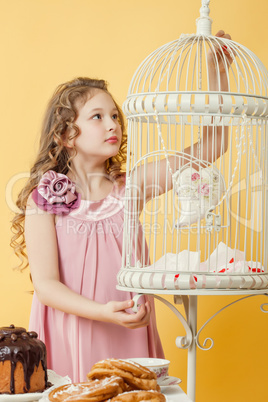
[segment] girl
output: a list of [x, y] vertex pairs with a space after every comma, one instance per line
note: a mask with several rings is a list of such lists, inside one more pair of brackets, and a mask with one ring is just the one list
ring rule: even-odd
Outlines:
[[[124, 177], [123, 168], [126, 157], [126, 136], [123, 116], [121, 110], [107, 89], [106, 81], [78, 78], [59, 86], [53, 96], [48, 106], [43, 125], [39, 152], [28, 182], [20, 194], [17, 203], [21, 211], [13, 220], [14, 237], [11, 244], [20, 258], [27, 257], [24, 251], [26, 244], [34, 291], [29, 329], [36, 331], [47, 347], [48, 357], [48, 367], [60, 375], [69, 375], [73, 382], [85, 381], [87, 373], [96, 361], [107, 358], [152, 357], [165, 357], [157, 331], [153, 301], [146, 297], [137, 314], [131, 311], [133, 294], [116, 290], [116, 275], [121, 265], [122, 235], [124, 208]], [[204, 141], [209, 143], [212, 133], [204, 133]], [[230, 38], [222, 30], [216, 35]], [[153, 175], [148, 168], [147, 183]], [[209, 153], [203, 158], [209, 160]], [[141, 200], [143, 182], [141, 182]]]
[[[121, 168], [125, 160], [126, 136], [122, 112], [107, 89], [105, 81], [79, 78], [58, 87], [49, 104], [42, 129], [40, 149], [28, 183], [19, 196], [18, 205], [23, 211], [14, 222], [14, 227], [21, 230], [16, 236], [23, 234], [22, 224], [25, 212], [25, 238], [34, 291], [29, 328], [36, 331], [48, 348], [48, 367], [61, 375], [69, 375], [73, 381], [85, 381], [87, 373], [96, 361], [109, 357], [123, 358], [145, 356], [164, 357], [156, 326], [153, 305], [147, 300], [135, 315], [127, 310], [133, 306], [132, 294], [116, 290], [116, 275], [121, 263], [123, 217], [124, 175]], [[21, 251], [25, 243], [20, 243]]]

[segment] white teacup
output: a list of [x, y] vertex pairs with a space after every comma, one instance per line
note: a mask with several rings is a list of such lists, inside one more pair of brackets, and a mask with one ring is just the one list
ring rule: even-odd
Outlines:
[[170, 361], [165, 359], [155, 358], [132, 358], [127, 360], [135, 362], [145, 367], [154, 372], [157, 376], [157, 381], [160, 386], [162, 381], [168, 376], [168, 373]]
[[192, 167], [185, 165], [173, 175], [173, 180], [176, 192], [178, 196], [180, 217], [177, 223], [178, 227], [189, 226], [193, 223], [198, 221], [198, 219], [203, 219], [208, 211], [214, 210], [220, 200], [225, 189], [225, 182], [223, 177], [219, 170], [215, 166], [201, 167], [199, 171], [196, 170]]

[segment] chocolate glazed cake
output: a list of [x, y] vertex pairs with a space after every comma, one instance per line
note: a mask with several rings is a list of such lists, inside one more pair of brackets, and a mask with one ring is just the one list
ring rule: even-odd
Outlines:
[[13, 326], [15, 325], [10, 325], [10, 327], [4, 327], [0, 328], [0, 393], [17, 394], [32, 392], [42, 392], [47, 386], [46, 346], [42, 341], [37, 339], [37, 332], [28, 332], [23, 328]]

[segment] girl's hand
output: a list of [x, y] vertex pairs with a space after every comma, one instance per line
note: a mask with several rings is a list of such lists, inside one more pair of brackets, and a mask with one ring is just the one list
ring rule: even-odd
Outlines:
[[[225, 56], [228, 60], [228, 65], [229, 67], [233, 60], [233, 59], [231, 55], [228, 50], [227, 46], [223, 45], [225, 46], [222, 46], [222, 49], [225, 55]], [[221, 30], [217, 32], [215, 36], [216, 36], [220, 38], [230, 39], [231, 41], [231, 37], [230, 34], [225, 33], [223, 30]], [[217, 52], [217, 54], [219, 65], [220, 71], [225, 71], [225, 67], [222, 62], [222, 57], [219, 57], [219, 52]]]
[[[219, 70], [221, 73], [226, 71], [226, 64], [228, 65], [228, 69], [234, 59], [230, 53], [229, 54], [228, 47], [224, 45], [220, 48], [215, 48], [215, 52], [211, 50], [209, 50], [208, 55], [209, 68], [212, 69], [216, 67], [214, 66], [218, 63]], [[231, 39], [231, 35], [222, 30], [220, 30], [214, 35], [219, 38]], [[223, 52], [225, 56], [225, 57], [228, 61], [227, 63], [223, 62]], [[217, 60], [216, 64], [215, 56], [216, 56]]]
[[125, 310], [132, 308], [134, 304], [133, 300], [127, 300], [125, 301], [111, 301], [104, 305], [103, 306], [103, 315], [101, 319], [102, 321], [111, 322], [115, 324], [120, 325], [127, 328], [134, 329], [146, 326], [148, 326], [150, 320], [151, 308], [150, 304], [151, 303], [147, 302], [141, 305], [137, 313], [130, 313]]
[[[219, 45], [215, 44], [214, 47], [209, 49], [207, 57], [208, 58], [209, 80], [209, 89], [213, 91], [220, 91], [224, 92], [229, 91], [229, 87], [228, 70], [235, 56], [234, 52], [228, 52], [228, 46], [224, 45], [225, 44]], [[230, 35], [225, 33], [222, 29], [216, 33], [215, 37], [222, 38], [231, 39]]]

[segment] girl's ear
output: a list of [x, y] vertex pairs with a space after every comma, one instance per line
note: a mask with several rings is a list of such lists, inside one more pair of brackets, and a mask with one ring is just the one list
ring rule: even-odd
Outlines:
[[64, 140], [63, 143], [63, 144], [66, 148], [71, 149], [73, 148], [74, 144], [73, 145], [74, 140], [72, 140], [66, 139], [68, 140]]
[[68, 128], [67, 129], [63, 135], [62, 137], [63, 141], [63, 145], [67, 148], [72, 149], [74, 146], [74, 140], [73, 136], [74, 132], [74, 129]]

